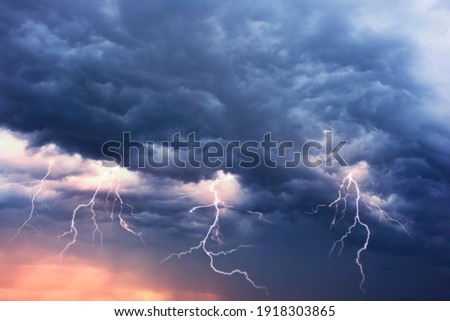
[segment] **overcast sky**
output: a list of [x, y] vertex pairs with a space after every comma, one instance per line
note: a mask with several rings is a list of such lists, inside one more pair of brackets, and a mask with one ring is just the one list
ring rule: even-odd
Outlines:
[[[450, 299], [450, 79], [450, 21], [450, 6], [444, 1], [284, 1], [75, 1], [0, 1], [0, 174], [0, 298], [157, 299], [357, 299]], [[108, 140], [121, 140], [123, 132], [130, 132], [136, 141], [164, 141], [178, 132], [184, 137], [193, 131], [200, 141], [260, 140], [268, 131], [276, 141], [290, 140], [299, 146], [309, 140], [323, 141], [325, 131], [332, 131], [335, 139], [348, 140], [341, 153], [350, 166], [279, 168], [258, 167], [253, 169], [231, 168], [102, 168], [101, 145]], [[229, 276], [213, 273], [208, 257], [202, 250], [158, 264], [171, 253], [185, 251], [201, 241], [214, 221], [215, 207], [206, 207], [189, 214], [191, 207], [214, 203], [213, 181], [225, 179], [215, 185], [221, 201], [220, 224], [223, 244], [209, 237], [206, 244], [211, 251], [226, 251], [244, 243], [255, 245], [216, 259], [216, 266], [224, 271], [245, 270], [256, 284], [269, 288], [269, 294], [252, 286], [241, 273]], [[330, 229], [335, 209], [316, 205], [332, 203], [343, 190], [339, 186], [350, 172], [361, 190], [359, 219], [370, 228], [370, 240], [360, 259], [365, 272], [364, 293], [359, 287], [362, 276], [355, 260], [368, 235], [363, 225], [358, 225], [344, 243], [342, 254], [328, 252], [355, 220], [357, 199], [354, 183], [349, 190], [347, 216]], [[59, 255], [74, 235], [70, 220], [78, 204], [88, 204], [92, 198], [103, 240], [103, 248], [92, 220], [88, 205], [76, 212], [77, 242], [67, 249], [60, 266]], [[8, 241], [31, 213], [31, 221], [12, 242]], [[51, 160], [53, 164], [44, 184], [40, 185]], [[123, 200], [121, 225], [119, 198]], [[71, 233], [57, 240], [65, 230]]]

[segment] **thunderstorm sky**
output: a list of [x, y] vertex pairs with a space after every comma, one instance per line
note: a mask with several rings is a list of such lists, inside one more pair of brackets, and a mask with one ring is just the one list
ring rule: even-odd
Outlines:
[[[450, 300], [450, 62], [450, 7], [447, 1], [257, 1], [58, 1], [0, 0], [0, 299], [71, 299], [164, 300], [168, 299], [295, 300]], [[297, 147], [310, 140], [324, 141], [324, 131], [332, 131], [336, 139], [348, 140], [341, 154], [350, 166], [278, 168], [184, 168], [102, 168], [101, 144], [109, 140], [121, 140], [123, 132], [130, 132], [136, 141], [164, 141], [178, 132], [185, 136], [193, 132], [200, 141], [260, 140], [268, 131], [276, 141], [294, 141]], [[360, 260], [365, 272], [364, 292], [360, 290], [361, 274], [355, 259], [367, 236], [362, 224], [345, 241], [342, 253], [328, 251], [353, 222], [357, 193], [351, 188], [346, 217], [330, 229], [335, 211], [325, 206], [337, 198], [341, 182], [351, 172], [366, 204], [360, 203], [360, 219], [370, 227], [371, 239]], [[199, 244], [214, 221], [215, 206], [206, 207], [189, 214], [191, 207], [214, 203], [213, 180], [223, 180], [215, 186], [220, 202], [221, 243], [209, 237], [208, 248], [217, 252], [251, 244], [232, 253], [216, 257], [215, 264], [222, 271], [245, 270], [255, 283], [268, 288], [269, 293], [253, 287], [242, 274], [220, 275], [211, 270], [209, 258], [202, 250], [161, 263], [167, 256]], [[89, 204], [76, 211], [77, 242], [60, 255], [72, 238], [71, 217], [79, 204]], [[14, 236], [31, 212], [31, 222]], [[92, 219], [91, 204], [104, 242]], [[382, 209], [396, 221], [379, 217]], [[50, 162], [51, 170], [41, 187]]]

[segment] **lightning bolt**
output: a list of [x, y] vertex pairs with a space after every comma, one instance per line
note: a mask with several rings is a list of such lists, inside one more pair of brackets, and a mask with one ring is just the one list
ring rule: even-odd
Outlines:
[[380, 222], [384, 219], [392, 223], [396, 224], [412, 239], [413, 237], [410, 232], [406, 229], [405, 225], [403, 224], [398, 220], [393, 218], [385, 211], [378, 205], [373, 202], [368, 202], [364, 200], [364, 204], [370, 209], [374, 206], [376, 208], [379, 214], [379, 215]]
[[[353, 178], [351, 173], [344, 178], [340, 187], [338, 198], [328, 206], [336, 206], [336, 211], [331, 226], [335, 225], [338, 221], [344, 217], [347, 207], [347, 199], [350, 193], [350, 189], [352, 184], [356, 192], [355, 209], [356, 207], [353, 223], [348, 229], [346, 233], [339, 239], [334, 242], [330, 250], [329, 255], [330, 256], [338, 245], [340, 244], [339, 254], [341, 254], [344, 247], [344, 241], [352, 232], [358, 225], [363, 227], [366, 231], [366, 237], [364, 243], [362, 247], [358, 249], [355, 261], [359, 269], [361, 277], [359, 287], [361, 291], [366, 292], [363, 286], [366, 278], [364, 267], [361, 262], [361, 256], [364, 251], [366, 251], [370, 240], [371, 232], [368, 225], [361, 221], [360, 214], [360, 205], [361, 193], [357, 182]], [[341, 216], [336, 221], [336, 216], [338, 212], [338, 208], [341, 201], [344, 203], [344, 209]], [[341, 195], [341, 189], [345, 186], [345, 191], [346, 191], [344, 196]], [[347, 182], [347, 185], [344, 184]]]
[[273, 223], [265, 218], [263, 213], [254, 211], [247, 210], [247, 213], [258, 216], [258, 219], [270, 224], [271, 224]]
[[134, 208], [131, 204], [127, 203], [125, 205], [130, 208], [130, 212], [129, 215], [139, 220], [143, 220], [140, 217], [136, 216], [134, 212]]
[[[120, 210], [118, 214], [119, 222], [122, 227], [128, 232], [140, 238], [141, 242], [144, 243], [145, 243], [143, 237], [142, 238], [143, 233], [134, 231], [133, 227], [129, 224], [127, 223], [123, 217], [123, 208], [124, 203], [120, 195], [119, 193], [118, 195], [118, 189], [117, 187], [115, 194], [116, 192], [117, 197], [120, 201]], [[131, 206], [128, 204], [124, 204], [129, 207]], [[133, 207], [131, 207], [131, 210], [133, 210]]]
[[95, 234], [98, 233], [100, 240], [102, 246], [103, 244], [103, 234], [98, 225], [96, 218], [96, 213], [94, 209], [95, 204], [95, 200], [100, 189], [103, 181], [108, 172], [105, 172], [98, 181], [97, 186], [89, 202], [84, 204], [80, 204], [74, 209], [72, 213], [70, 229], [62, 234], [60, 234], [57, 238], [59, 242], [62, 238], [68, 235], [72, 236], [71, 240], [68, 242], [60, 253], [60, 262], [62, 262], [62, 258], [69, 248], [77, 242], [78, 230], [76, 226], [76, 219], [78, 211], [83, 208], [90, 208], [91, 214], [91, 218], [93, 222], [95, 228], [92, 234], [93, 241], [95, 239]]
[[[377, 209], [380, 220], [384, 219], [392, 223], [399, 225], [404, 232], [410, 237], [413, 238], [407, 230], [405, 226], [399, 221], [393, 218], [377, 204], [364, 200], [365, 195], [361, 191], [357, 182], [353, 177], [353, 172], [350, 172], [342, 181], [339, 187], [338, 196], [334, 201], [329, 204], [328, 207], [335, 207], [334, 215], [330, 227], [330, 229], [342, 220], [346, 215], [348, 207], [348, 199], [351, 193], [351, 188], [356, 192], [355, 204], [355, 213], [353, 218], [353, 222], [342, 236], [334, 242], [329, 252], [329, 256], [331, 256], [338, 247], [340, 256], [344, 248], [344, 242], [354, 231], [358, 226], [363, 228], [365, 231], [365, 238], [363, 244], [358, 250], [356, 254], [355, 262], [358, 267], [361, 276], [359, 286], [360, 290], [365, 293], [364, 285], [366, 278], [364, 267], [361, 261], [362, 254], [367, 250], [370, 241], [371, 231], [368, 224], [361, 219], [360, 205], [363, 204], [371, 211]], [[326, 204], [320, 204], [312, 211], [306, 213], [311, 214], [317, 214], [321, 207], [327, 206]]]
[[129, 204], [124, 202], [119, 191], [121, 184], [121, 174], [119, 170], [118, 178], [118, 182], [115, 188], [113, 188], [113, 183], [111, 180], [110, 188], [106, 196], [105, 203], [105, 208], [108, 213], [108, 203], [109, 205], [108, 197], [112, 194], [114, 194], [114, 200], [111, 207], [110, 213], [111, 225], [114, 221], [114, 210], [118, 201], [119, 203], [119, 211], [117, 215], [119, 219], [119, 223], [122, 228], [128, 232], [136, 236], [140, 239], [143, 244], [145, 244], [143, 237], [143, 233], [135, 231], [133, 226], [126, 221], [123, 216], [123, 211], [124, 205], [130, 208], [130, 216], [135, 217], [134, 212], [134, 207]]
[[197, 250], [201, 250], [206, 254], [209, 259], [209, 266], [214, 272], [222, 275], [231, 276], [235, 274], [242, 275], [254, 288], [265, 291], [268, 296], [268, 291], [267, 287], [258, 285], [250, 278], [248, 272], [237, 268], [230, 271], [225, 271], [220, 269], [215, 266], [214, 258], [221, 255], [225, 256], [233, 253], [243, 248], [249, 248], [256, 247], [253, 245], [240, 245], [230, 250], [215, 252], [208, 250], [207, 245], [208, 239], [211, 239], [221, 244], [223, 243], [219, 225], [220, 219], [221, 208], [225, 207], [228, 208], [232, 207], [228, 205], [220, 199], [218, 190], [216, 189], [216, 185], [232, 178], [232, 176], [228, 176], [227, 178], [216, 180], [210, 185], [209, 190], [214, 196], [214, 202], [210, 204], [196, 206], [190, 209], [189, 212], [191, 214], [202, 208], [214, 208], [214, 220], [204, 237], [197, 245], [192, 247], [185, 251], [171, 254], [161, 261], [160, 266], [172, 258], [176, 257], [179, 259], [185, 255], [191, 254]]
[[[359, 188], [356, 182], [352, 177], [352, 172], [344, 178], [339, 188], [338, 193], [338, 198], [329, 205], [329, 207], [335, 207], [335, 213], [331, 224], [330, 229], [341, 220], [344, 218], [347, 210], [347, 199], [350, 194], [349, 189], [351, 186], [352, 182], [355, 182], [355, 187], [357, 191], [357, 197], [361, 196], [360, 195]], [[343, 204], [343, 208], [339, 211], [339, 207], [341, 200]], [[345, 193], [343, 197], [341, 192], [345, 187]], [[359, 197], [357, 200], [357, 206], [359, 206]], [[344, 184], [348, 181], [347, 185]]]
[[328, 205], [326, 204], [321, 204], [317, 205], [312, 211], [307, 211], [306, 214], [318, 214], [319, 211], [321, 207], [328, 207]]
[[[118, 166], [113, 170], [102, 174], [98, 180], [96, 188], [91, 197], [89, 202], [80, 204], [73, 210], [71, 220], [70, 229], [58, 236], [58, 241], [70, 234], [71, 238], [69, 242], [68, 242], [60, 253], [60, 262], [67, 251], [68, 251], [70, 247], [76, 243], [79, 232], [76, 225], [76, 219], [79, 211], [84, 208], [89, 208], [91, 213], [91, 217], [94, 227], [92, 234], [92, 240], [95, 242], [97, 234], [100, 241], [101, 248], [103, 246], [103, 233], [100, 228], [97, 221], [97, 214], [94, 207], [95, 207], [97, 197], [107, 176], [110, 175], [109, 189], [106, 195], [104, 205], [105, 212], [109, 214], [112, 224], [114, 220], [114, 210], [117, 202], [119, 202], [120, 209], [117, 215], [119, 219], [120, 226], [128, 232], [139, 237], [143, 244], [144, 242], [143, 237], [143, 233], [134, 231], [133, 227], [124, 219], [123, 214], [124, 201], [119, 191], [121, 184], [120, 168]], [[108, 209], [109, 205], [109, 198], [112, 193], [115, 197], [110, 210]], [[134, 207], [127, 203], [125, 205], [131, 209], [130, 215], [134, 217]], [[114, 183], [116, 179], [116, 173], [119, 169], [118, 183], [114, 187]]]
[[33, 217], [34, 214], [37, 213], [35, 209], [35, 205], [36, 199], [41, 192], [43, 188], [45, 182], [49, 175], [50, 175], [52, 166], [54, 161], [50, 161], [48, 167], [47, 171], [45, 175], [40, 181], [39, 187], [38, 189], [33, 195], [31, 199], [31, 206], [30, 211], [28, 217], [24, 222], [18, 229], [16, 233], [11, 237], [10, 242], [14, 241], [14, 240], [21, 232], [25, 227], [28, 227], [34, 230], [38, 233], [40, 232], [35, 228], [35, 227], [31, 225], [31, 221]]

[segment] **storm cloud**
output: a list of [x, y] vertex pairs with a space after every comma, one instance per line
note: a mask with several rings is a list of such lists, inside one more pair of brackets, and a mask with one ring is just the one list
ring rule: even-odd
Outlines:
[[[351, 168], [363, 163], [368, 165], [359, 185], [364, 192], [378, 199], [383, 208], [405, 223], [413, 238], [409, 238], [395, 227], [378, 224], [368, 208], [363, 209], [368, 221], [373, 222], [369, 264], [374, 280], [367, 298], [449, 299], [450, 249], [449, 187], [450, 183], [450, 131], [447, 105], [433, 82], [420, 75], [420, 67], [427, 48], [420, 39], [434, 36], [414, 30], [414, 19], [428, 15], [427, 11], [417, 13], [407, 10], [408, 2], [402, 1], [393, 7], [404, 27], [395, 28], [396, 24], [383, 15], [390, 5], [386, 2], [326, 1], [238, 2], [206, 1], [130, 1], [72, 2], [46, 1], [5, 1], [0, 6], [0, 126], [26, 139], [30, 152], [54, 144], [59, 153], [88, 160], [102, 160], [101, 147], [105, 141], [122, 139], [123, 132], [130, 132], [135, 140], [167, 141], [177, 132], [187, 135], [193, 132], [203, 141], [260, 140], [269, 131], [276, 141], [290, 140], [299, 145], [311, 139], [322, 141], [324, 131], [332, 131], [336, 138], [349, 140], [341, 153]], [[317, 281], [326, 265], [327, 248], [340, 231], [327, 232], [333, 210], [324, 208], [316, 215], [307, 214], [319, 204], [329, 204], [334, 200], [347, 169], [336, 165], [328, 168], [268, 168], [262, 165], [255, 169], [230, 168], [222, 169], [235, 175], [243, 192], [235, 202], [238, 217], [247, 209], [262, 212], [279, 227], [252, 222], [253, 236], [270, 256], [292, 261], [283, 280], [277, 281], [259, 271], [275, 289], [275, 298], [309, 298], [304, 293], [297, 297], [285, 295], [295, 274], [303, 274], [293, 284], [305, 281], [306, 290], [314, 288], [314, 284], [303, 279], [311, 273]], [[133, 221], [135, 225], [178, 242], [199, 238], [207, 223], [200, 218], [186, 217], [186, 211], [196, 204], [189, 197], [185, 203], [167, 201], [178, 195], [177, 187], [213, 178], [217, 171], [203, 168], [131, 169], [142, 185], [159, 185], [161, 190], [129, 190], [128, 197], [142, 219]], [[327, 290], [324, 284], [318, 286], [322, 293], [311, 291], [311, 298], [361, 298], [358, 291], [343, 289], [337, 280], [334, 289]], [[405, 276], [394, 282], [399, 290], [377, 285], [376, 278], [396, 279], [376, 267], [376, 257], [388, 269], [403, 271]], [[48, 216], [53, 220], [67, 222], [71, 213], [62, 210]], [[224, 222], [224, 230], [240, 239], [239, 225]], [[86, 196], [60, 187], [59, 193], [72, 200]], [[309, 255], [322, 266], [316, 272], [311, 266], [299, 264]], [[18, 195], [2, 200], [2, 207], [8, 208], [21, 202]], [[424, 275], [422, 281], [410, 285], [408, 276]], [[436, 3], [429, 9], [448, 13], [448, 9]], [[358, 235], [347, 244], [352, 250], [361, 239]], [[352, 274], [343, 270], [344, 280], [355, 283]], [[379, 19], [373, 22], [370, 10], [382, 12]], [[231, 288], [226, 298], [241, 298]], [[267, 269], [275, 273], [279, 267], [274, 264]], [[351, 253], [343, 261], [352, 264]], [[418, 292], [425, 283], [428, 292]], [[195, 228], [188, 223], [199, 219]], [[309, 244], [309, 240], [317, 238], [317, 244]]]

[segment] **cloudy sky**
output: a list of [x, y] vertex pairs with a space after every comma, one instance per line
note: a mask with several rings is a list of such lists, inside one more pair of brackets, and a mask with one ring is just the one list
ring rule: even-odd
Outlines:
[[[450, 7], [446, 1], [295, 1], [88, 1], [0, 1], [0, 248], [0, 299], [69, 299], [168, 300], [172, 299], [285, 300], [368, 300], [450, 299], [450, 78]], [[341, 153], [350, 166], [278, 168], [199, 168], [101, 167], [103, 142], [121, 139], [124, 131], [141, 141], [165, 141], [178, 132], [184, 137], [193, 132], [200, 141], [260, 140], [269, 131], [275, 141], [293, 141], [298, 146], [309, 140], [323, 141], [325, 131], [332, 131], [335, 139], [348, 140]], [[348, 192], [346, 214], [343, 218], [344, 200], [337, 203], [337, 222], [331, 226], [336, 208], [325, 206]], [[171, 254], [184, 251], [204, 240], [205, 247], [160, 263]], [[355, 222], [356, 226], [342, 244], [336, 243]], [[217, 204], [190, 212], [193, 206]], [[214, 223], [219, 217], [220, 235]]]

